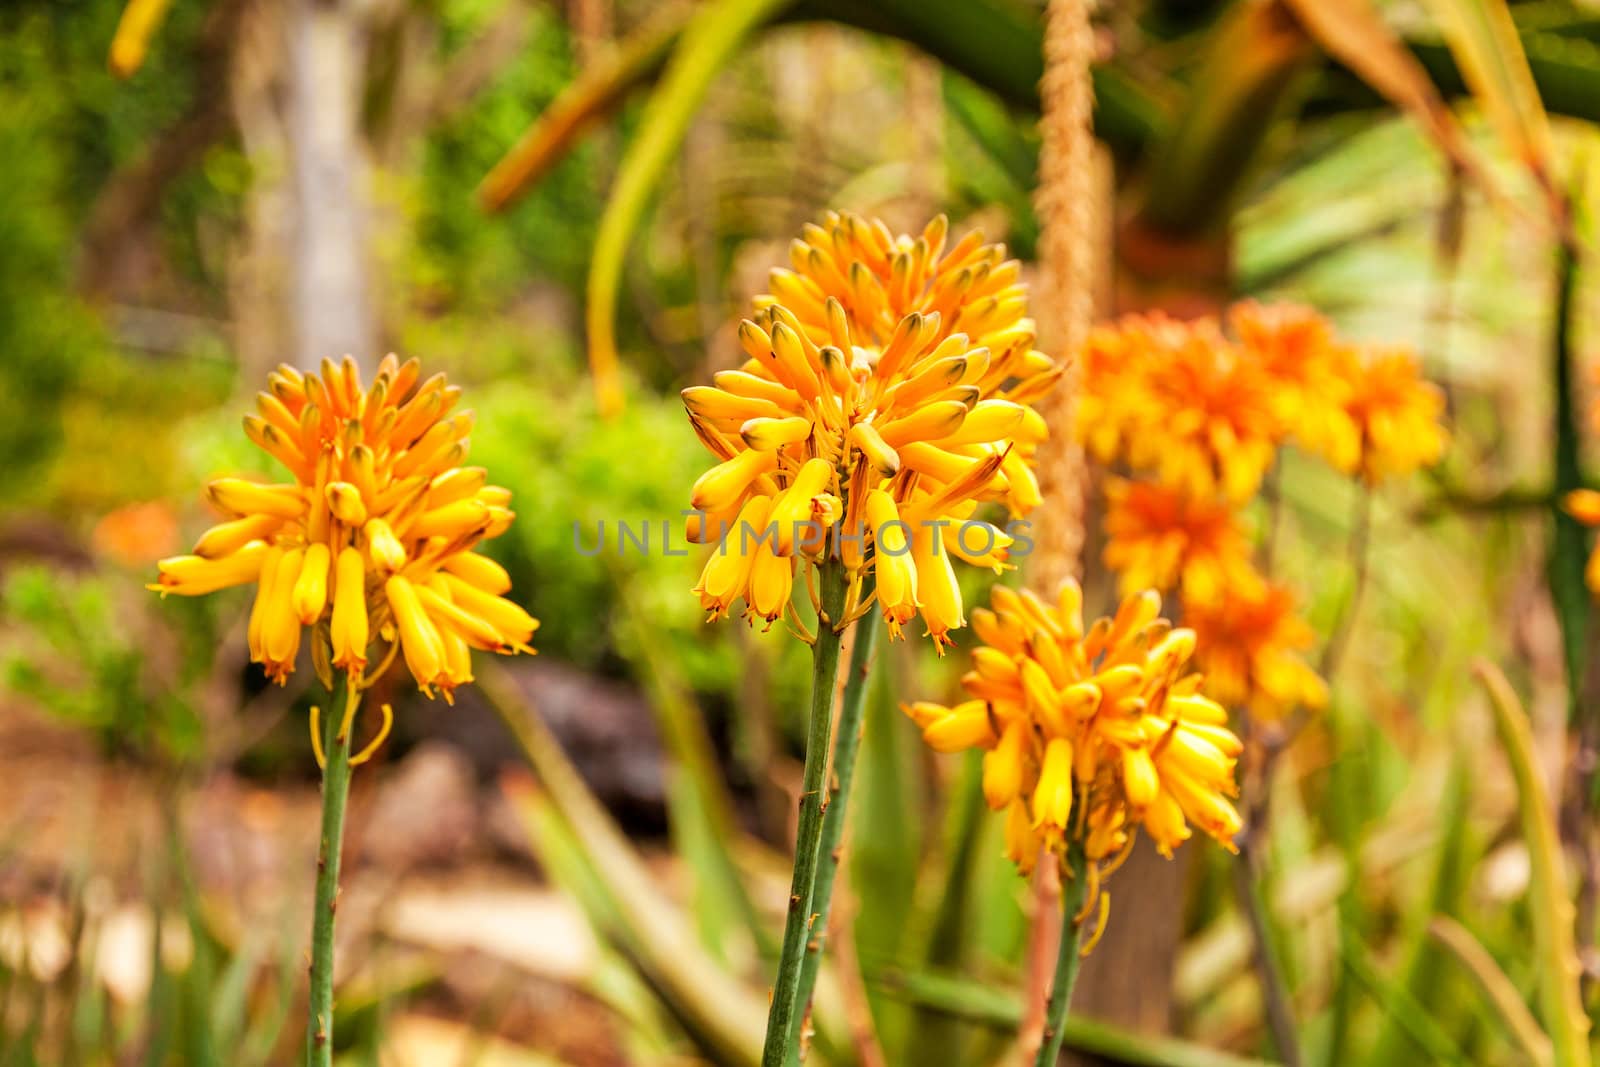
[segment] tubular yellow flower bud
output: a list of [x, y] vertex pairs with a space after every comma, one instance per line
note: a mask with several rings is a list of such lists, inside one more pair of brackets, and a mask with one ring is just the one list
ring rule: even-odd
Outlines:
[[734, 601], [745, 595], [755, 555], [755, 546], [749, 532], [764, 530], [772, 502], [771, 497], [757, 496], [748, 501], [741, 511], [733, 528], [707, 562], [700, 580], [693, 591], [700, 597], [702, 608], [709, 612], [709, 621], [728, 614]]
[[468, 552], [462, 552], [447, 557], [442, 565], [443, 569], [490, 594], [499, 595], [508, 592], [511, 587], [510, 576], [500, 564], [486, 557]]
[[803, 441], [812, 433], [812, 423], [808, 419], [798, 416], [784, 418], [762, 417], [750, 418], [740, 426], [740, 436], [749, 448], [759, 451], [774, 451], [785, 446]]
[[420, 689], [426, 693], [437, 683], [444, 666], [444, 649], [437, 630], [423, 609], [414, 588], [406, 578], [394, 574], [385, 583], [386, 596], [395, 620], [403, 655]]
[[1140, 746], [1123, 750], [1122, 770], [1124, 787], [1129, 805], [1135, 817], [1141, 816], [1145, 808], [1153, 802], [1159, 789], [1159, 780], [1155, 766], [1147, 751]]
[[857, 423], [851, 429], [848, 436], [848, 444], [858, 449], [879, 474], [886, 477], [894, 475], [900, 468], [900, 459], [895, 450], [885, 442], [876, 429], [870, 423]]
[[352, 528], [358, 529], [366, 523], [368, 515], [361, 491], [351, 482], [335, 481], [327, 485], [325, 491], [326, 502], [331, 513], [337, 520]]
[[471, 645], [486, 651], [499, 652], [505, 647], [504, 640], [497, 629], [487, 621], [462, 609], [438, 590], [443, 589], [448, 594], [448, 585], [436, 577], [439, 584], [437, 588], [421, 585], [413, 587], [419, 602], [440, 627], [441, 632], [451, 630], [457, 633]]
[[823, 459], [811, 459], [804, 464], [792, 483], [774, 502], [767, 520], [767, 525], [775, 530], [777, 554], [784, 556], [794, 555], [796, 538], [804, 534], [796, 527], [812, 518], [812, 499], [824, 491], [833, 472], [832, 466]]
[[431, 537], [453, 538], [489, 524], [490, 518], [490, 508], [476, 498], [458, 501], [420, 515], [407, 531], [408, 536], [425, 539]]
[[992, 810], [1003, 810], [1021, 794], [1023, 776], [1023, 763], [1029, 742], [1027, 722], [1019, 718], [1005, 728], [996, 746], [984, 755], [983, 764], [982, 784], [986, 802]]
[[923, 731], [924, 741], [937, 751], [951, 753], [974, 747], [988, 747], [996, 744], [986, 705], [980, 701], [970, 701], [950, 709], [949, 713], [928, 724]]
[[910, 527], [901, 520], [892, 498], [882, 490], [874, 490], [867, 495], [864, 507], [866, 522], [874, 544], [874, 570], [876, 575], [878, 599], [892, 638], [899, 638], [903, 625], [911, 620], [920, 604], [918, 596], [918, 572], [911, 553]]
[[497, 632], [504, 643], [516, 647], [525, 647], [539, 626], [538, 621], [517, 605], [502, 597], [488, 593], [452, 574], [442, 576], [454, 603], [464, 611], [485, 621]]
[[293, 608], [300, 623], [304, 625], [314, 624], [321, 616], [327, 601], [327, 584], [330, 561], [330, 552], [326, 543], [316, 543], [307, 547], [299, 574], [292, 591]]
[[301, 490], [296, 485], [263, 485], [236, 478], [221, 478], [210, 483], [207, 488], [208, 498], [220, 509], [240, 516], [255, 515], [270, 515], [285, 519], [297, 519], [307, 511], [307, 502]]
[[444, 666], [439, 679], [439, 685], [447, 701], [453, 702], [453, 691], [458, 686], [471, 683], [474, 679], [472, 671], [469, 644], [459, 633], [447, 627], [440, 627], [438, 633], [444, 653]]
[[691, 492], [691, 506], [701, 511], [716, 512], [728, 510], [756, 478], [775, 467], [776, 461], [773, 454], [751, 450], [743, 452], [709, 470], [698, 479]]
[[770, 623], [778, 618], [789, 604], [793, 585], [793, 559], [775, 554], [770, 538], [755, 549], [746, 598], [749, 609]]
[[968, 415], [967, 406], [957, 401], [940, 401], [923, 405], [905, 417], [885, 424], [878, 428], [879, 435], [889, 446], [897, 448], [916, 442], [939, 440], [955, 434], [962, 426]]
[[214, 526], [203, 534], [194, 547], [194, 554], [207, 559], [216, 560], [232, 555], [253, 541], [266, 539], [282, 525], [284, 520], [274, 515], [251, 515]]
[[284, 550], [276, 545], [266, 549], [259, 564], [259, 576], [257, 582], [257, 594], [252, 606], [247, 625], [247, 642], [253, 662], [262, 662], [265, 656], [262, 638], [262, 630], [268, 607], [272, 602], [272, 590], [277, 574], [277, 569]]
[[698, 386], [682, 390], [680, 395], [689, 411], [706, 419], [718, 422], [740, 422], [761, 418], [779, 420], [784, 417], [784, 410], [767, 397], [759, 395], [743, 395], [711, 387]]
[[488, 471], [481, 467], [457, 467], [438, 475], [430, 482], [426, 498], [427, 508], [431, 510], [473, 497], [485, 488]]
[[362, 553], [356, 547], [345, 547], [339, 553], [335, 572], [334, 602], [330, 631], [334, 665], [358, 675], [366, 666], [366, 650], [369, 638], [367, 596], [365, 584], [365, 564]]
[[159, 562], [159, 580], [149, 587], [160, 592], [191, 596], [204, 594], [257, 580], [268, 549], [266, 542], [252, 540], [230, 555], [215, 559], [208, 559], [198, 555], [173, 557]]
[[1058, 736], [1047, 743], [1037, 785], [1032, 798], [1033, 824], [1035, 828], [1045, 827], [1060, 832], [1067, 828], [1073, 802], [1073, 751], [1071, 741]]
[[367, 543], [369, 556], [375, 568], [392, 572], [402, 569], [406, 562], [406, 551], [387, 522], [381, 518], [371, 518], [362, 529]]
[[295, 614], [292, 595], [301, 570], [304, 554], [304, 549], [294, 548], [285, 551], [278, 564], [269, 601], [265, 606], [261, 624], [261, 639], [264, 659], [263, 665], [269, 678], [283, 685], [293, 669], [301, 638], [301, 626]]
[[931, 526], [920, 525], [912, 533], [912, 560], [916, 569], [921, 615], [938, 652], [942, 654], [945, 646], [951, 643], [948, 632], [965, 624], [961, 593], [948, 553], [943, 550]]

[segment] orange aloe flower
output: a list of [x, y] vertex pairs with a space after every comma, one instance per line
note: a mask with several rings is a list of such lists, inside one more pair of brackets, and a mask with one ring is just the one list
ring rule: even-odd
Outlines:
[[538, 622], [504, 596], [511, 584], [502, 567], [472, 549], [507, 531], [513, 518], [508, 490], [488, 484], [484, 468], [465, 466], [473, 415], [451, 413], [461, 393], [440, 374], [418, 384], [419, 364], [385, 357], [370, 388], [363, 387], [355, 361], [324, 361], [319, 375], [280, 366], [244, 423], [249, 438], [286, 467], [293, 480], [273, 485], [223, 477], [207, 486], [208, 499], [230, 518], [201, 535], [192, 554], [161, 560], [155, 591], [193, 596], [252, 582], [258, 588], [247, 628], [251, 658], [282, 684], [293, 671], [305, 627], [314, 627], [313, 658], [349, 672], [359, 689], [374, 638], [386, 643], [385, 660], [399, 651], [423, 693], [438, 687], [449, 700], [455, 687], [472, 681], [469, 648], [505, 653], [526, 651]]
[[793, 268], [772, 271], [769, 294], [756, 298], [757, 315], [740, 323], [739, 338], [748, 358], [740, 368], [715, 375], [714, 385], [687, 388], [682, 395], [697, 435], [718, 461], [693, 487], [690, 540], [717, 545], [694, 591], [712, 619], [728, 613], [743, 598], [746, 617], [773, 621], [789, 611], [797, 567], [811, 568], [837, 553], [852, 581], [844, 622], [856, 615], [854, 596], [869, 573], [875, 580], [874, 596], [893, 637], [917, 614], [940, 651], [965, 618], [953, 558], [1000, 572], [1008, 567], [1013, 536], [978, 516], [979, 505], [997, 503], [1019, 518], [1040, 502], [1031, 458], [1047, 432], [1034, 404], [1063, 373], [1054, 361], [1035, 349], [1017, 264], [973, 233], [949, 246], [943, 216], [916, 236], [891, 234], [883, 224], [831, 213], [790, 248]]

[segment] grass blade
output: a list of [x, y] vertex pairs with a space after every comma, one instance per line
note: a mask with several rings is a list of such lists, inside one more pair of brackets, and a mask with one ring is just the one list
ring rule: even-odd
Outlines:
[[1580, 969], [1575, 945], [1574, 908], [1567, 896], [1560, 843], [1551, 805], [1535, 762], [1531, 730], [1520, 702], [1501, 671], [1491, 663], [1479, 662], [1474, 671], [1489, 697], [1499, 737], [1506, 753], [1517, 788], [1521, 826], [1530, 861], [1529, 911], [1532, 921], [1542, 1015], [1554, 1049], [1554, 1062], [1560, 1067], [1589, 1067], [1591, 1060], [1588, 1038], [1589, 1022], [1577, 991]]
[[1553, 1047], [1547, 1035], [1543, 1032], [1511, 982], [1481, 943], [1461, 924], [1445, 916], [1438, 916], [1429, 925], [1428, 934], [1467, 970], [1490, 1007], [1505, 1025], [1508, 1033], [1533, 1064], [1543, 1067], [1553, 1062]]

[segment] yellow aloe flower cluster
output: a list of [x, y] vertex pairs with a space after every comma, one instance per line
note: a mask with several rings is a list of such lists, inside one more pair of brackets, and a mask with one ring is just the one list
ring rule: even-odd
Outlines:
[[1166, 856], [1191, 836], [1191, 823], [1230, 849], [1242, 820], [1229, 798], [1236, 795], [1235, 764], [1242, 745], [1228, 729], [1226, 709], [1198, 691], [1202, 676], [1187, 671], [1197, 637], [1160, 617], [1161, 599], [1153, 590], [1125, 598], [1115, 615], [1083, 626], [1081, 587], [1068, 580], [1053, 605], [1030, 592], [995, 586], [990, 608], [973, 611], [973, 627], [983, 644], [972, 651], [973, 667], [961, 680], [970, 700], [953, 706], [922, 702], [904, 707], [931, 747], [942, 752], [984, 749], [982, 787], [989, 807], [1006, 813], [1006, 851], [1025, 875], [1043, 850], [1062, 858], [1069, 843], [1080, 843], [1090, 864], [1091, 879], [1115, 869], [1141, 826]]
[[1007, 568], [1015, 537], [980, 517], [983, 504], [1003, 504], [1013, 518], [1025, 515], [1041, 500], [1031, 461], [1047, 430], [1033, 403], [1053, 388], [1063, 369], [1037, 349], [1017, 263], [974, 232], [947, 247], [947, 222], [941, 215], [917, 235], [895, 235], [881, 222], [832, 212], [791, 244], [791, 269], [775, 269], [753, 319], [742, 320], [738, 333], [747, 362], [682, 395], [695, 431], [717, 461], [693, 486], [689, 540], [716, 546], [694, 591], [714, 620], [743, 598], [745, 617], [771, 623], [790, 610], [797, 566], [809, 568], [837, 554], [852, 582], [844, 623], [871, 604], [855, 600], [867, 574], [875, 578], [875, 600], [893, 636], [918, 613], [938, 649], [966, 620], [951, 558], [999, 572]]
[[1105, 564], [1118, 573], [1123, 594], [1146, 588], [1180, 592], [1185, 622], [1199, 634], [1197, 664], [1219, 683], [1226, 700], [1271, 718], [1326, 702], [1325, 687], [1298, 655], [1313, 640], [1287, 588], [1270, 583], [1254, 567], [1251, 535], [1241, 517], [1285, 443], [1293, 441], [1370, 486], [1438, 461], [1447, 441], [1440, 390], [1421, 378], [1415, 356], [1392, 348], [1363, 348], [1341, 341], [1324, 317], [1303, 306], [1245, 303], [1230, 309], [1227, 332], [1214, 318], [1182, 322], [1159, 315], [1132, 316], [1093, 332], [1082, 355], [1082, 390], [1075, 430], [1094, 458], [1133, 477], [1106, 479]]
[[472, 681], [469, 648], [506, 653], [526, 651], [538, 622], [502, 595], [511, 587], [505, 569], [471, 549], [510, 528], [510, 491], [488, 484], [484, 468], [464, 466], [473, 422], [471, 413], [450, 414], [461, 394], [441, 373], [419, 383], [419, 364], [385, 357], [369, 389], [363, 386], [355, 361], [323, 361], [320, 374], [305, 374], [285, 364], [269, 375], [269, 389], [258, 396], [258, 413], [243, 420], [249, 439], [289, 469], [293, 482], [264, 485], [236, 478], [220, 478], [207, 486], [208, 500], [230, 518], [202, 534], [192, 554], [161, 560], [155, 591], [196, 596], [254, 582], [257, 592], [247, 627], [251, 658], [280, 684], [293, 672], [305, 627], [317, 627], [313, 656], [347, 672], [359, 689], [373, 636], [386, 641], [385, 664], [399, 649], [423, 693], [439, 688], [448, 700], [456, 686]]

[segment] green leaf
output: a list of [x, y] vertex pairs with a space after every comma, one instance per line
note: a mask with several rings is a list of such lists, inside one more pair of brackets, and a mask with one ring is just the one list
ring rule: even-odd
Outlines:
[[[1016, 994], [962, 978], [931, 972], [902, 973], [886, 971], [868, 975], [869, 984], [887, 994], [910, 1002], [930, 1013], [947, 1016], [1008, 1034], [1015, 1031], [1022, 1019], [1022, 1003]], [[1269, 1067], [1262, 1061], [1249, 1059], [1180, 1040], [1135, 1034], [1108, 1024], [1069, 1014], [1063, 1028], [1065, 1048], [1090, 1055], [1098, 1061], [1129, 1067]]]
[[1512, 16], [1505, 0], [1428, 0], [1427, 5], [1438, 20], [1450, 49], [1471, 90], [1508, 149], [1548, 184], [1550, 175], [1551, 141], [1548, 119]]
[[674, 51], [663, 78], [647, 102], [640, 121], [640, 131], [623, 158], [597, 233], [587, 286], [587, 323], [590, 360], [600, 413], [614, 416], [621, 408], [623, 395], [618, 374], [614, 323], [618, 292], [630, 244], [661, 176], [674, 159], [691, 121], [715, 78], [737, 54], [752, 32], [791, 0], [716, 0], [699, 8]]

